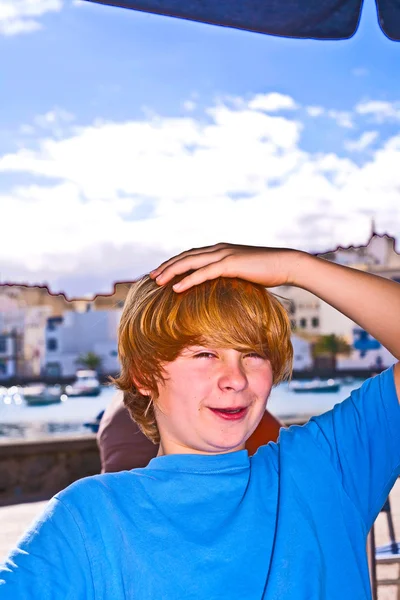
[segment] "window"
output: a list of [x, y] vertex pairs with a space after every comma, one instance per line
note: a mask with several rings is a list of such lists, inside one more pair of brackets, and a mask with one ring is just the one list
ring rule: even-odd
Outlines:
[[62, 373], [61, 370], [61, 366], [59, 363], [53, 362], [55, 363], [47, 363], [45, 367], [45, 375], [49, 377], [60, 377]]
[[301, 318], [299, 324], [301, 328], [305, 328], [307, 325], [307, 320], [305, 318]]
[[58, 325], [59, 325], [63, 322], [63, 318], [61, 317], [49, 317], [47, 320], [47, 330], [50, 331], [55, 331]]
[[0, 353], [4, 354], [5, 353], [7, 352], [7, 337], [5, 336], [0, 336]]
[[50, 351], [56, 351], [58, 348], [58, 344], [57, 339], [51, 338], [50, 337], [47, 341], [47, 350]]
[[311, 321], [312, 327], [317, 328], [315, 327], [319, 327], [319, 318], [317, 317], [313, 317]]

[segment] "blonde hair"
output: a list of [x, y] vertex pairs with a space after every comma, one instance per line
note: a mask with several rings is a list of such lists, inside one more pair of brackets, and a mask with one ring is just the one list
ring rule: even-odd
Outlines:
[[[270, 359], [273, 375], [273, 385], [277, 384], [290, 377], [292, 369], [293, 351], [290, 339], [291, 329], [290, 322], [285, 309], [277, 298], [260, 285], [251, 283], [237, 278], [220, 278], [202, 283], [178, 294], [171, 287], [188, 273], [175, 278], [164, 286], [160, 286], [147, 275], [133, 285], [126, 299], [119, 327], [119, 344], [118, 349], [121, 366], [120, 376], [112, 381], [124, 392], [124, 402], [130, 414], [147, 437], [155, 443], [160, 441], [153, 405], [158, 393], [158, 383], [163, 381], [163, 363], [174, 361], [184, 348], [193, 345], [211, 345], [215, 347], [234, 348], [241, 351], [254, 351]], [[141, 394], [138, 388], [148, 390], [148, 395]]]

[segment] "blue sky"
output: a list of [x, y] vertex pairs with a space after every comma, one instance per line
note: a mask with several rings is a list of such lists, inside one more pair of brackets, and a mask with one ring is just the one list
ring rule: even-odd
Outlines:
[[387, 39], [379, 28], [373, 2], [366, 2], [359, 30], [351, 40], [328, 42], [284, 39], [93, 4], [58, 0], [0, 0], [0, 202], [3, 242], [0, 248], [0, 281], [48, 283], [53, 291], [64, 291], [71, 297], [111, 291], [112, 281], [137, 277], [171, 255], [190, 247], [222, 241], [298, 247], [312, 251], [368, 241], [371, 217], [375, 217], [377, 232], [400, 236], [400, 45]]

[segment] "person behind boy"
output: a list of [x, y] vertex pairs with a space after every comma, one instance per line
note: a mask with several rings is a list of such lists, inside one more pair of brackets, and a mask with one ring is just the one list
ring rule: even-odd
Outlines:
[[0, 599], [8, 600], [27, 598], [37, 600], [84, 599], [253, 600], [304, 599], [358, 600], [371, 598], [366, 553], [366, 537], [400, 470], [400, 376], [399, 363], [355, 389], [348, 399], [304, 425], [281, 430], [279, 442], [261, 446], [251, 458], [244, 446], [263, 416], [270, 390], [290, 375], [292, 358], [289, 319], [279, 302], [264, 288], [289, 284], [304, 288], [341, 311], [400, 358], [400, 284], [329, 262], [300, 251], [219, 244], [186, 252], [168, 261], [138, 283], [128, 296], [120, 323], [119, 352], [122, 369], [116, 384], [124, 391], [128, 409], [149, 438], [160, 443], [158, 456], [145, 468], [81, 479], [56, 496], [10, 554], [0, 573]]
[[142, 432], [136, 423], [131, 417], [123, 401], [123, 393], [118, 391], [113, 397], [110, 403], [106, 408], [100, 422], [99, 429], [96, 436], [97, 443], [99, 450], [102, 473], [129, 470], [147, 466], [150, 460], [158, 454], [158, 446], [149, 440]]

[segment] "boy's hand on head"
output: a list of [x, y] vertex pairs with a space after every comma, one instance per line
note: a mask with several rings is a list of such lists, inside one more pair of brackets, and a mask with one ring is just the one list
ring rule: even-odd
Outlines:
[[296, 269], [296, 264], [302, 253], [295, 250], [280, 248], [268, 248], [221, 243], [214, 245], [186, 251], [166, 261], [149, 274], [160, 285], [166, 284], [175, 276], [191, 270], [195, 271], [173, 287], [174, 291], [181, 292], [202, 282], [220, 277], [239, 278], [269, 287], [295, 283], [293, 275]]
[[149, 275], [161, 286], [172, 280], [174, 276], [193, 271], [172, 288], [178, 293], [208, 280], [224, 277], [238, 278], [269, 287], [273, 287], [288, 284], [307, 290], [340, 312], [363, 329], [367, 331], [400, 361], [400, 321], [398, 317], [400, 305], [400, 284], [385, 277], [347, 266], [297, 250], [282, 248], [256, 247], [222, 243], [216, 245], [185, 251], [162, 264]]

